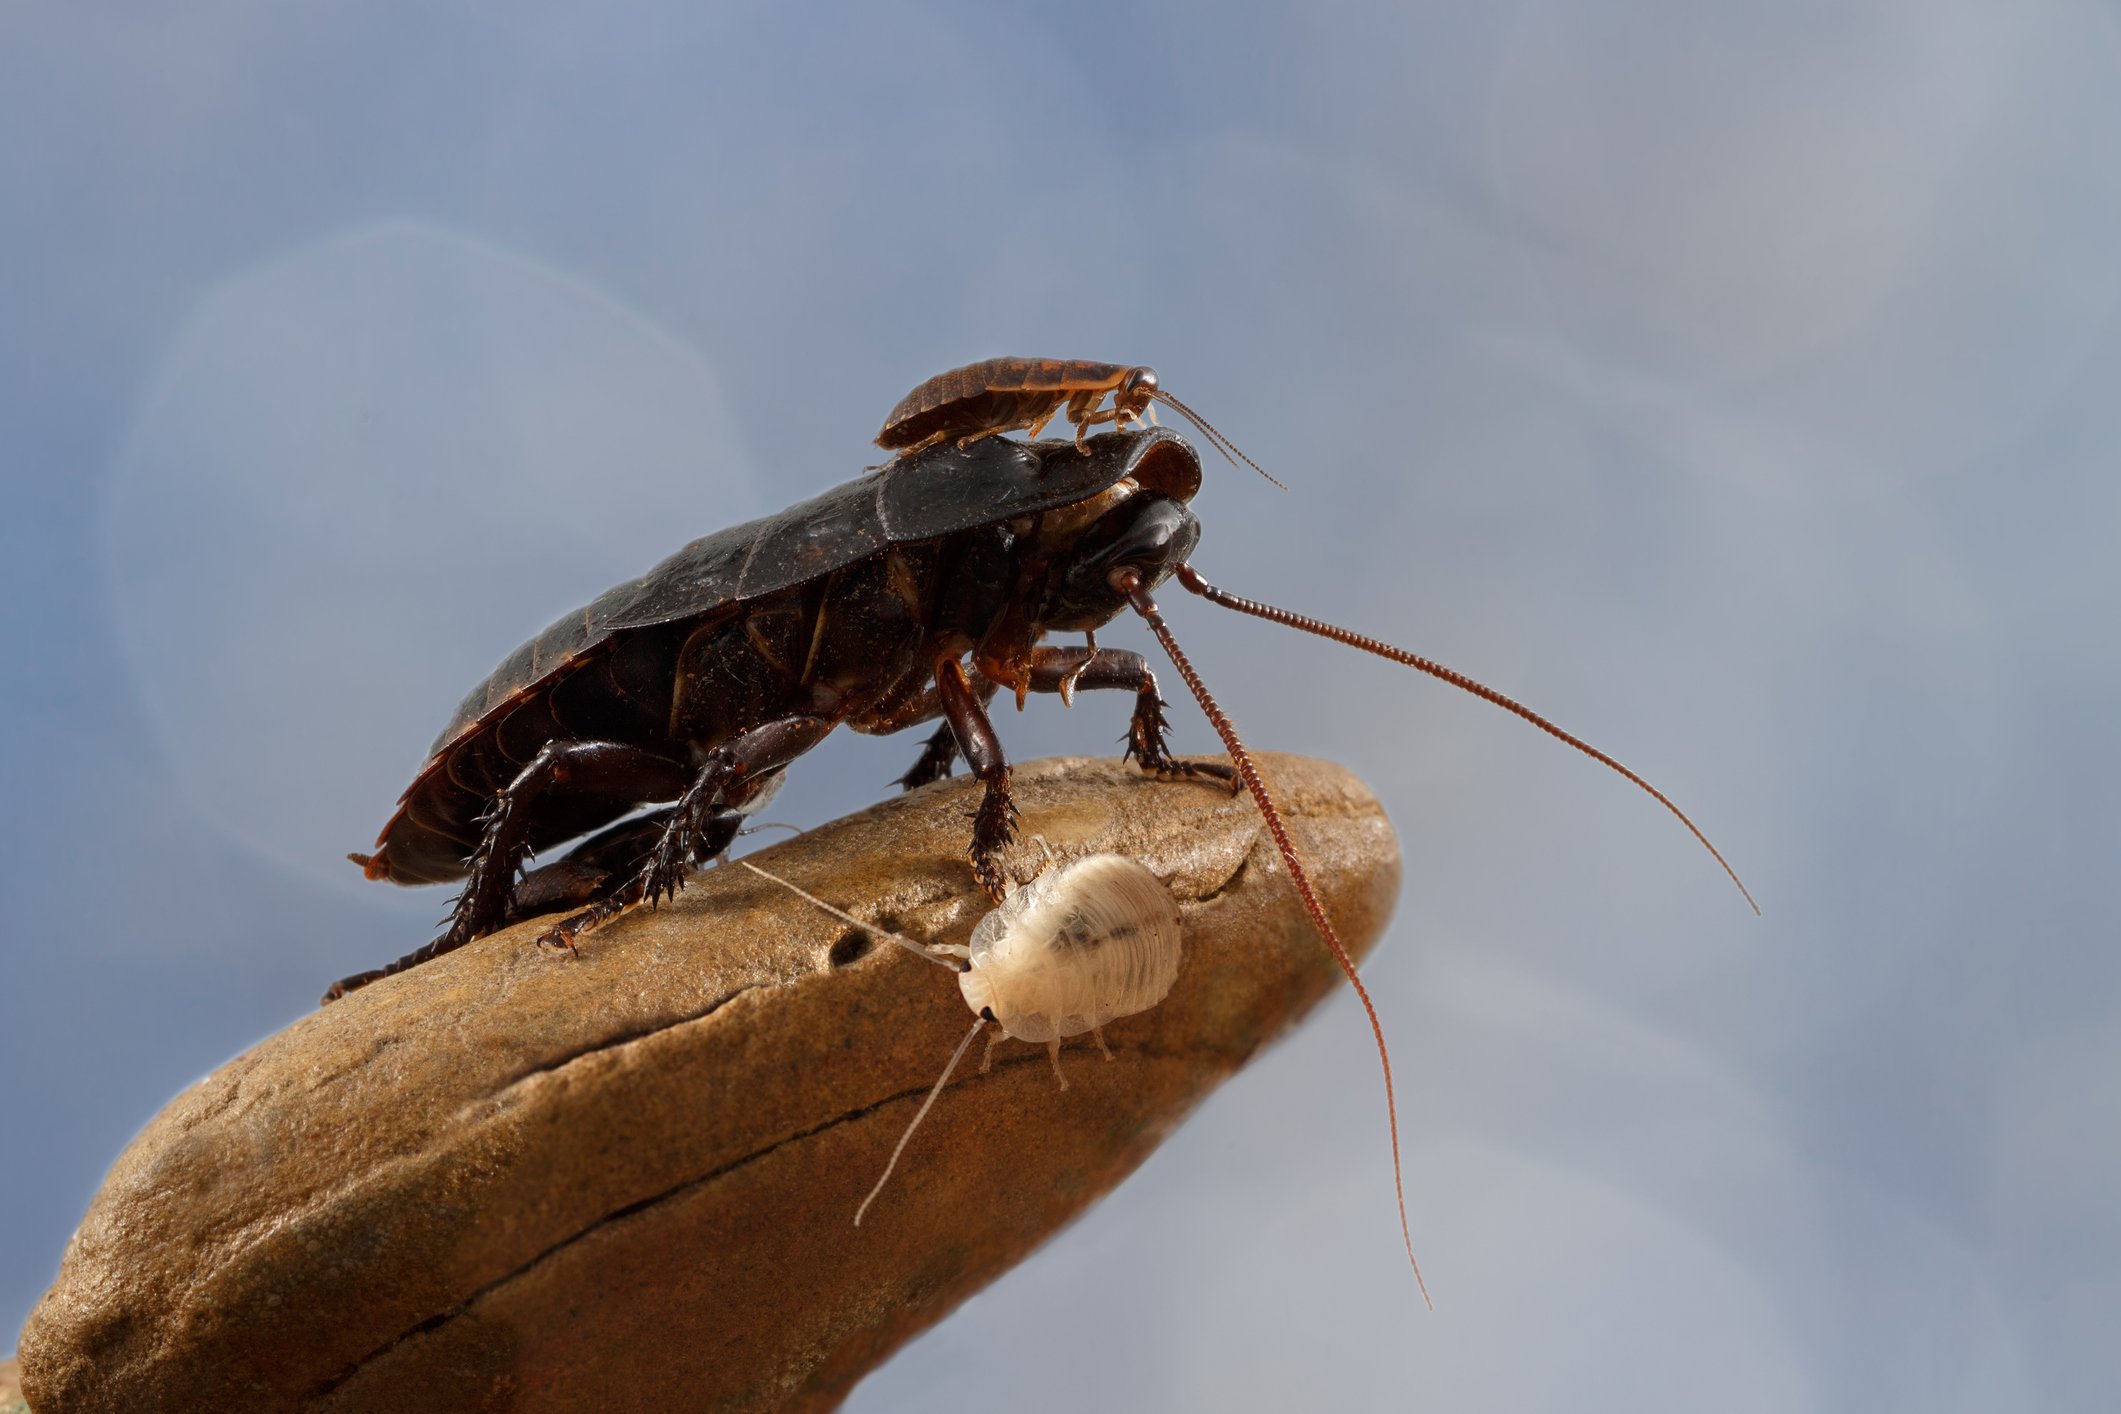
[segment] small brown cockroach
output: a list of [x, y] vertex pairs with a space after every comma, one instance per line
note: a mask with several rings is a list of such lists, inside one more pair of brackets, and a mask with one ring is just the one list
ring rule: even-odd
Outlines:
[[[1091, 426], [1143, 421], [1153, 401], [1166, 404], [1186, 418], [1232, 463], [1242, 462], [1278, 486], [1288, 489], [1183, 402], [1161, 388], [1154, 369], [1088, 360], [1010, 357], [984, 359], [931, 377], [910, 391], [887, 417], [875, 443], [903, 457], [955, 437], [961, 447], [983, 438], [1019, 430], [1035, 438], [1065, 403], [1065, 418], [1074, 425], [1078, 449]], [[1110, 408], [1098, 408], [1108, 393], [1113, 398]]]
[[1101, 1027], [1110, 1021], [1151, 1009], [1165, 998], [1175, 981], [1182, 953], [1178, 908], [1165, 886], [1146, 866], [1127, 856], [1101, 852], [1061, 865], [1014, 889], [976, 925], [968, 945], [925, 945], [857, 919], [748, 861], [738, 861], [844, 921], [956, 971], [961, 992], [976, 1018], [899, 1140], [884, 1171], [855, 1213], [855, 1226], [884, 1187], [915, 1130], [925, 1118], [977, 1034], [990, 1022], [997, 1026], [981, 1070], [989, 1069], [995, 1044], [1004, 1037], [1045, 1044], [1062, 1089], [1068, 1088], [1058, 1060], [1062, 1039], [1089, 1033], [1109, 1061]]

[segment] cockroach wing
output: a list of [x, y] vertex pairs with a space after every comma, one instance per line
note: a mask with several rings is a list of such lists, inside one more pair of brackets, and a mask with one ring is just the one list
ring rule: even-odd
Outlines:
[[594, 636], [695, 616], [816, 578], [896, 544], [915, 543], [1088, 500], [1131, 475], [1180, 499], [1190, 499], [1201, 483], [1198, 457], [1184, 439], [1167, 429], [1151, 428], [1094, 438], [1081, 453], [1067, 440], [1023, 444], [1000, 438], [985, 438], [962, 449], [947, 443], [830, 490], [768, 518], [718, 532], [686, 546], [638, 580], [616, 587], [575, 618]]
[[1084, 452], [1061, 440], [1024, 444], [995, 436], [961, 449], [948, 442], [839, 486], [770, 517], [733, 526], [690, 543], [639, 578], [619, 584], [581, 610], [566, 614], [508, 656], [465, 697], [429, 750], [429, 764], [493, 713], [507, 709], [621, 632], [703, 615], [841, 569], [891, 545], [913, 543], [1084, 501], [1130, 476], [1181, 500], [1190, 499], [1201, 483], [1198, 456], [1187, 442], [1168, 429], [1152, 428], [1093, 437]]

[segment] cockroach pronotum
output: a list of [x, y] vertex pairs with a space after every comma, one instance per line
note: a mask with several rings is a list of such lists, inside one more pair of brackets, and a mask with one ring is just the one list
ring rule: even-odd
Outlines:
[[[909, 789], [945, 777], [961, 754], [983, 786], [968, 848], [975, 876], [998, 902], [1004, 895], [1003, 854], [1016, 835], [1008, 761], [985, 707], [994, 694], [1119, 689], [1135, 695], [1125, 754], [1161, 780], [1205, 780], [1250, 791], [1314, 925], [1361, 1000], [1382, 1060], [1402, 1230], [1410, 1259], [1391, 1072], [1377, 1011], [1312, 887], [1276, 806], [1240, 739], [1175, 640], [1150, 592], [1169, 578], [1208, 601], [1390, 658], [1495, 703], [1627, 777], [1676, 816], [1745, 892], [1727, 862], [1674, 803], [1620, 763], [1515, 702], [1433, 661], [1317, 620], [1223, 592], [1189, 565], [1202, 530], [1188, 503], [1201, 485], [1199, 456], [1172, 430], [1148, 427], [1073, 441], [943, 440], [774, 516], [695, 541], [638, 580], [619, 585], [517, 650], [464, 700], [361, 864], [370, 878], [413, 884], [466, 880], [443, 935], [392, 964], [336, 983], [326, 1001], [540, 912], [576, 908], [539, 940], [572, 949], [578, 936], [629, 907], [675, 895], [690, 865], [718, 856], [784, 769], [841, 724], [876, 735], [943, 718], [901, 783]], [[1170, 754], [1157, 680], [1137, 652], [1045, 645], [1048, 633], [1094, 633], [1130, 607], [1146, 622], [1225, 744], [1231, 764], [1180, 761]], [[517, 878], [526, 855], [598, 832], [557, 862]]]
[[976, 925], [968, 945], [922, 944], [859, 919], [746, 860], [739, 862], [845, 922], [957, 971], [960, 991], [976, 1018], [898, 1141], [882, 1174], [854, 1214], [856, 1226], [884, 1187], [916, 1129], [928, 1114], [966, 1051], [985, 1024], [997, 1025], [981, 1070], [990, 1068], [995, 1043], [1005, 1037], [1047, 1045], [1056, 1078], [1067, 1088], [1058, 1057], [1063, 1039], [1089, 1033], [1109, 1061], [1101, 1028], [1108, 1022], [1150, 1009], [1162, 1001], [1175, 982], [1182, 954], [1178, 908], [1164, 884], [1142, 863], [1122, 855], [1101, 852], [1049, 869], [1027, 884], [1014, 888]]
[[[962, 448], [979, 439], [1019, 430], [1035, 439], [1065, 402], [1065, 419], [1074, 425], [1078, 449], [1092, 425], [1142, 422], [1155, 401], [1169, 406], [1186, 418], [1233, 464], [1241, 461], [1277, 486], [1286, 486], [1258, 465], [1190, 407], [1162, 388], [1153, 368], [1091, 361], [1003, 356], [986, 359], [938, 374], [913, 388], [889, 414], [875, 442], [905, 458], [954, 437]], [[1108, 393], [1113, 400], [1110, 408], [1098, 408]]]

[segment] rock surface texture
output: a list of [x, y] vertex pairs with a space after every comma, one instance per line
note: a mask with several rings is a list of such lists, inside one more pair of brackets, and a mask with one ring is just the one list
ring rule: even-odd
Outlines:
[[[1042, 1047], [1003, 1042], [990, 1075], [964, 1064], [858, 1230], [850, 1219], [970, 1018], [949, 973], [861, 934], [746, 869], [709, 869], [661, 912], [639, 911], [584, 939], [580, 958], [535, 948], [536, 922], [505, 931], [308, 1015], [181, 1094], [118, 1159], [21, 1338], [22, 1383], [37, 1414], [127, 1410], [647, 1410], [831, 1408], [866, 1371], [1027, 1254], [1132, 1170], [1200, 1098], [1339, 983], [1249, 799], [1198, 783], [1156, 783], [1113, 761], [1033, 762], [1016, 774], [1024, 834], [1011, 859], [1024, 878], [1043, 864], [1036, 834], [1062, 859], [1108, 850], [1137, 856], [1180, 901], [1187, 955], [1165, 1003], [1107, 1028], [1114, 1063], [1082, 1044], [1062, 1052], [1071, 1088], [1058, 1088]], [[899, 797], [751, 856], [761, 865], [862, 917], [928, 941], [962, 943], [987, 907], [963, 855], [976, 786], [960, 777]], [[1351, 948], [1366, 949], [1384, 927], [1398, 887], [1398, 846], [1375, 798], [1338, 766], [1272, 755], [1261, 759], [1329, 911]]]

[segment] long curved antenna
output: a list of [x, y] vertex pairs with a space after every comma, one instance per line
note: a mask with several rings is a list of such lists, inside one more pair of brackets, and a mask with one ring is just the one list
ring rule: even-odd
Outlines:
[[1241, 461], [1273, 484], [1287, 492], [1290, 488], [1242, 452], [1222, 433], [1178, 398], [1159, 388], [1151, 394], [1153, 399], [1167, 403], [1193, 423], [1233, 465]]
[[745, 859], [732, 861], [787, 889], [831, 915], [871, 935], [894, 943], [924, 959], [955, 972], [968, 970], [957, 962], [940, 955], [923, 945], [894, 932], [864, 922]]
[[1123, 570], [1114, 580], [1156, 636], [1226, 746], [1227, 751], [1259, 809], [1315, 927], [1350, 982], [1367, 1015], [1379, 1051], [1385, 1089], [1394, 1169], [1395, 1194], [1405, 1247], [1425, 1303], [1434, 1309], [1412, 1247], [1405, 1202], [1394, 1090], [1387, 1047], [1377, 1011], [1351, 959], [1332, 926], [1306, 875], [1278, 810], [1228, 716], [1217, 705], [1178, 644], [1137, 574]]
[[1625, 777], [1664, 806], [1709, 851], [1758, 917], [1762, 910], [1721, 853], [1678, 806], [1653, 785], [1619, 761], [1501, 693], [1435, 661], [1354, 632], [1309, 617], [1232, 594], [1213, 586], [1188, 565], [1180, 564], [1174, 574], [1185, 588], [1223, 607], [1302, 630], [1407, 665], [1506, 710]]
[[854, 1226], [859, 1227], [865, 1213], [887, 1183], [911, 1137], [932, 1108], [954, 1070], [986, 1022], [984, 1017], [978, 1017], [952, 1054], [948, 1063], [895, 1147], [884, 1171], [858, 1208], [853, 1221]]

